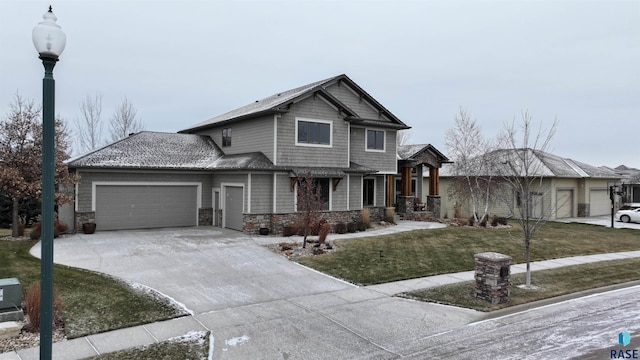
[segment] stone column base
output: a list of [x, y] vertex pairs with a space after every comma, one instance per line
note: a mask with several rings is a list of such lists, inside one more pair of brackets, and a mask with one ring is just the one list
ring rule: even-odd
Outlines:
[[427, 199], [427, 211], [430, 211], [435, 218], [441, 218], [441, 197], [437, 195], [428, 195], [426, 201]]

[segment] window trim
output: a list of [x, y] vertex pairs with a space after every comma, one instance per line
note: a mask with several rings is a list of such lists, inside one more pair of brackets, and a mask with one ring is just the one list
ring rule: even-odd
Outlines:
[[[231, 127], [226, 127], [228, 128], [222, 128], [222, 147], [230, 147], [232, 144], [232, 131]], [[225, 135], [226, 132], [229, 135]], [[224, 140], [228, 139], [228, 142]]]
[[[333, 148], [333, 120], [324, 120], [307, 118], [299, 117], [295, 117], [295, 145], [298, 146], [308, 147], [312, 147]], [[298, 125], [300, 121], [305, 122], [311, 122], [316, 123], [329, 124], [329, 144], [318, 144], [302, 142], [298, 142]]]
[[[386, 130], [373, 128], [365, 128], [365, 137], [364, 141], [365, 147], [365, 151], [370, 152], [379, 152], [381, 153], [386, 152], [386, 146], [387, 142], [386, 135], [387, 134]], [[370, 149], [368, 146], [368, 135], [369, 131], [382, 132], [383, 134], [383, 148], [381, 149]]]

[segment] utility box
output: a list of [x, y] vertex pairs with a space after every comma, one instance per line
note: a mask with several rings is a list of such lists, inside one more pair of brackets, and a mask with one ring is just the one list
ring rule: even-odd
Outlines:
[[0, 313], [8, 311], [13, 311], [21, 309], [22, 297], [22, 286], [20, 282], [17, 278], [7, 278], [3, 279], [0, 279]]

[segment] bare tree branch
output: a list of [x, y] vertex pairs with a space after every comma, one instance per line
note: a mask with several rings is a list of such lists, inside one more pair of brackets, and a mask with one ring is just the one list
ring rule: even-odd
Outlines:
[[116, 109], [110, 123], [110, 133], [112, 141], [117, 141], [126, 137], [133, 133], [139, 132], [144, 129], [143, 123], [140, 119], [136, 118], [137, 111], [131, 102], [125, 97], [120, 105]]
[[74, 122], [75, 122], [76, 131], [75, 132], [79, 147], [80, 152], [85, 153], [97, 149], [102, 143], [102, 123], [101, 119], [102, 103], [102, 95], [96, 93], [92, 98], [88, 93], [80, 105], [81, 118], [76, 118]]

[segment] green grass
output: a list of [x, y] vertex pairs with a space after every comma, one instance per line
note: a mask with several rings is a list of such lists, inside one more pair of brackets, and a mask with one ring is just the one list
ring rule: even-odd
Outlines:
[[536, 271], [532, 273], [532, 285], [539, 287], [535, 289], [522, 289], [516, 286], [525, 283], [525, 274], [512, 275], [511, 299], [509, 303], [492, 305], [485, 301], [474, 297], [474, 281], [470, 281], [403, 293], [398, 296], [424, 301], [433, 302], [485, 311], [490, 311], [512, 306], [605, 286], [623, 283], [635, 280], [640, 280], [640, 259], [631, 259], [617, 260], [577, 265], [547, 270]]
[[104, 354], [89, 358], [89, 360], [152, 360], [165, 359], [170, 360], [174, 359], [195, 360], [207, 359], [209, 346], [207, 333], [204, 332], [196, 337], [188, 337], [169, 340], [147, 346], [110, 353]]
[[[492, 251], [513, 256], [513, 263], [525, 263], [524, 244], [522, 234], [517, 227], [505, 229], [491, 229], [464, 227], [448, 227], [440, 229], [419, 230], [382, 236], [338, 240], [339, 251], [320, 256], [296, 258], [299, 263], [357, 284], [367, 285], [454, 272], [466, 271], [474, 269], [473, 255], [480, 252]], [[640, 231], [629, 229], [613, 229], [592, 225], [549, 222], [539, 231], [531, 242], [531, 253], [532, 261], [600, 253], [640, 250]]]
[[[54, 264], [54, 285], [63, 304], [62, 317], [65, 323], [65, 333], [71, 338], [173, 318], [182, 315], [182, 311], [173, 307], [166, 299], [161, 299], [133, 289], [125, 283], [116, 279], [93, 272]], [[32, 283], [39, 281], [40, 275], [40, 260], [30, 255], [29, 250], [37, 241], [0, 241], [0, 278], [19, 278], [24, 290]]]

